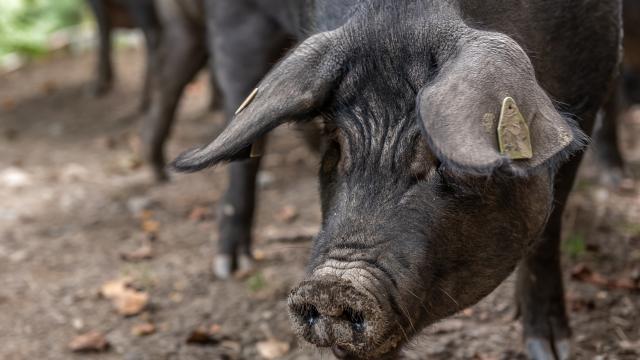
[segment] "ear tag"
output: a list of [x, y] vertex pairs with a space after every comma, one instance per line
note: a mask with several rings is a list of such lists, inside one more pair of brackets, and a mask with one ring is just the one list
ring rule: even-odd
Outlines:
[[250, 155], [251, 158], [255, 158], [263, 156], [265, 146], [265, 142], [264, 138], [260, 138], [252, 144]]
[[243, 102], [236, 111], [235, 114], [236, 115], [237, 115], [247, 108], [250, 103], [254, 100], [258, 92], [258, 88], [255, 88], [250, 94]]
[[507, 96], [503, 102], [498, 128], [498, 140], [501, 153], [513, 160], [531, 159], [533, 154], [529, 128], [523, 116], [519, 110], [513, 98]]

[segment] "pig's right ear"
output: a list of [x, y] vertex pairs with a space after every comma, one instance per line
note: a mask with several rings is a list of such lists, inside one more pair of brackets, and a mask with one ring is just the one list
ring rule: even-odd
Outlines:
[[[528, 56], [514, 40], [502, 34], [469, 30], [459, 40], [450, 53], [440, 57], [439, 72], [432, 82], [419, 93], [417, 101], [417, 108], [427, 142], [438, 158], [450, 169], [481, 175], [490, 175], [497, 169], [524, 176], [543, 165], [555, 165], [586, 143], [586, 136], [559, 113], [536, 79], [534, 69]], [[505, 113], [506, 106], [525, 122], [511, 134], [526, 134], [522, 141], [514, 142], [505, 146], [498, 141], [499, 120]], [[507, 155], [509, 151], [501, 152], [510, 146], [525, 148], [524, 156], [514, 157]]]
[[268, 132], [285, 122], [310, 119], [322, 106], [330, 95], [330, 91], [341, 75], [344, 52], [338, 49], [340, 29], [312, 36], [302, 43], [272, 70], [263, 80], [240, 108], [225, 130], [212, 142], [208, 145], [185, 152], [171, 164], [174, 169], [181, 172], [194, 172], [224, 161], [232, 161], [243, 157], [253, 143], [257, 141]]

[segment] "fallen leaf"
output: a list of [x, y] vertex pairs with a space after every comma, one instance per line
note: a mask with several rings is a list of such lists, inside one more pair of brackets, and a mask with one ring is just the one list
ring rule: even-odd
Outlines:
[[131, 330], [131, 334], [135, 336], [145, 336], [153, 334], [156, 330], [156, 328], [154, 324], [150, 323], [141, 323], [133, 326]]
[[208, 208], [199, 206], [194, 208], [193, 208], [188, 216], [190, 221], [194, 222], [198, 222], [203, 221], [212, 217], [212, 213]]
[[105, 337], [101, 332], [95, 331], [90, 331], [90, 332], [77, 336], [73, 339], [72, 339], [68, 345], [69, 349], [74, 352], [104, 352], [109, 348], [109, 344]]
[[109, 281], [104, 284], [103, 285], [100, 290], [100, 294], [107, 299], [112, 299], [118, 296], [132, 283], [132, 279], [128, 277], [121, 278]]
[[122, 278], [105, 283], [101, 289], [101, 295], [110, 300], [111, 300], [118, 313], [124, 316], [133, 316], [138, 314], [145, 309], [149, 302], [149, 294], [143, 291], [138, 290], [131, 287], [131, 278]]
[[571, 276], [573, 280], [589, 283], [601, 287], [610, 289], [633, 290], [640, 290], [640, 284], [630, 278], [624, 277], [615, 279], [609, 278], [592, 270], [584, 264], [580, 263], [571, 270]]
[[276, 359], [281, 357], [285, 355], [289, 352], [290, 348], [289, 343], [277, 340], [278, 339], [270, 339], [265, 341], [259, 342], [256, 345], [258, 352], [263, 358], [268, 359]]
[[201, 326], [195, 330], [190, 333], [186, 341], [187, 344], [204, 345], [216, 345], [221, 342], [212, 335], [205, 327]]
[[283, 207], [276, 213], [275, 218], [277, 221], [285, 223], [290, 223], [294, 221], [298, 216], [299, 215], [298, 211], [294, 206], [288, 205]]
[[151, 259], [153, 256], [153, 250], [151, 244], [145, 243], [137, 249], [133, 251], [129, 252], [121, 253], [121, 258], [126, 261], [136, 262], [139, 261]]
[[572, 312], [592, 311], [596, 308], [596, 304], [594, 300], [580, 297], [572, 294], [567, 294], [567, 302]]
[[142, 225], [142, 230], [147, 234], [151, 235], [155, 235], [159, 232], [160, 224], [157, 220], [143, 220]]
[[131, 289], [127, 289], [120, 297], [115, 298], [113, 302], [119, 314], [126, 316], [133, 316], [138, 314], [142, 312], [147, 306], [149, 301], [149, 297], [148, 293]]

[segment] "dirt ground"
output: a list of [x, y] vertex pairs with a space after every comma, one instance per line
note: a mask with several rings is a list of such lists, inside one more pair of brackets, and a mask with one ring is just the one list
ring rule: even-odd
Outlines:
[[[0, 78], [0, 359], [127, 359], [332, 359], [332, 355], [301, 343], [290, 331], [285, 301], [288, 290], [301, 279], [312, 235], [320, 223], [316, 178], [317, 156], [307, 149], [294, 129], [278, 129], [269, 146], [260, 178], [260, 199], [256, 233], [257, 272], [231, 282], [216, 281], [209, 272], [216, 241], [215, 206], [225, 186], [224, 167], [174, 179], [166, 185], [155, 185], [135, 154], [138, 104], [141, 69], [140, 54], [132, 50], [120, 50], [117, 59], [119, 78], [113, 94], [99, 100], [87, 94], [93, 67], [93, 56], [64, 56], [40, 62]], [[601, 169], [588, 160], [566, 215], [565, 267], [576, 359], [640, 359], [640, 292], [630, 289], [640, 278], [640, 182], [629, 180], [617, 187], [599, 183]], [[480, 304], [423, 332], [406, 353], [407, 359], [522, 359], [520, 325], [514, 319], [512, 278]], [[191, 146], [210, 140], [223, 127], [221, 114], [207, 114], [207, 85], [204, 77], [189, 87], [168, 151], [173, 156]], [[112, 301], [99, 294], [104, 283], [127, 277], [132, 284], [127, 290], [150, 296], [147, 306], [138, 315], [120, 316]], [[67, 347], [72, 338], [94, 330], [104, 334], [111, 347], [105, 352], [74, 354]], [[640, 148], [633, 138], [640, 139], [640, 117], [629, 116], [625, 122], [625, 147], [628, 160], [640, 164]], [[140, 324], [152, 323], [155, 331], [145, 336], [131, 333]]]

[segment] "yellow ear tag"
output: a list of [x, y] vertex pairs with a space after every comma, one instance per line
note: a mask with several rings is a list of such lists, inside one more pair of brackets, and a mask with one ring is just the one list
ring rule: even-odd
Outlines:
[[513, 98], [507, 96], [503, 102], [498, 128], [498, 140], [501, 153], [513, 160], [531, 159], [533, 155], [530, 133], [528, 126], [523, 116], [519, 110]]
[[248, 106], [255, 98], [258, 92], [258, 88], [255, 88], [250, 94], [243, 102], [236, 111], [235, 114], [236, 115], [237, 115], [241, 112], [248, 107]]

